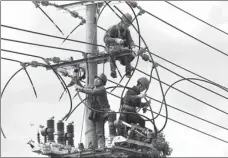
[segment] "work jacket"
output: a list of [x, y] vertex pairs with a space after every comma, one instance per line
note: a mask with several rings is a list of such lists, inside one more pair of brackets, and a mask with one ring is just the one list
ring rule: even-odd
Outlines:
[[106, 32], [104, 36], [104, 41], [107, 47], [110, 46], [119, 44], [117, 42], [116, 44], [115, 38], [119, 38], [125, 41], [123, 45], [124, 47], [128, 47], [130, 48], [135, 45], [133, 40], [131, 36], [130, 30], [128, 29], [123, 29], [120, 27], [120, 23], [118, 24], [113, 26], [109, 28]]
[[138, 98], [138, 96], [140, 93], [140, 91], [138, 87], [137, 86], [133, 86], [135, 87], [132, 87], [132, 89], [129, 89], [126, 93], [124, 98], [123, 99], [123, 105], [127, 105], [134, 108], [139, 107], [141, 107], [141, 98]]
[[95, 109], [97, 109], [101, 110], [110, 108], [109, 102], [108, 101], [107, 94], [106, 90], [104, 86], [98, 86], [100, 87], [84, 88], [86, 87], [77, 89], [82, 92], [92, 96], [92, 104], [93, 104]]

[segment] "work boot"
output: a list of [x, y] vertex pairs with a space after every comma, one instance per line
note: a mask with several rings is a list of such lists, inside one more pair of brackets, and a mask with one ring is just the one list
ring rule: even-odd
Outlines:
[[131, 72], [126, 72], [126, 77], [129, 78], [131, 77]]
[[98, 135], [98, 146], [97, 151], [104, 151], [105, 149], [105, 140], [104, 136], [100, 135]]
[[117, 75], [115, 70], [114, 70], [112, 71], [111, 72], [111, 77], [113, 78], [117, 78]]

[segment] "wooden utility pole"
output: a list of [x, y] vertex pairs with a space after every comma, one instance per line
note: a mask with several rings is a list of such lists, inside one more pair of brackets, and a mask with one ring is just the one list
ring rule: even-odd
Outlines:
[[[97, 6], [95, 3], [93, 4], [86, 5], [86, 42], [90, 43], [97, 44], [97, 33], [96, 18], [96, 14]], [[91, 144], [95, 147], [97, 147], [96, 129], [96, 125], [94, 121], [89, 120], [89, 115], [91, 111], [91, 110], [86, 107], [85, 120], [85, 148], [88, 148], [88, 145]], [[88, 63], [87, 74], [87, 86], [92, 87], [94, 84], [94, 78], [97, 74], [97, 63], [93, 62], [95, 63]], [[97, 50], [97, 46], [87, 44], [86, 47], [86, 52], [88, 53], [92, 53], [87, 56], [91, 58], [92, 54], [98, 53]], [[91, 96], [88, 96], [87, 103], [88, 106], [91, 107]]]

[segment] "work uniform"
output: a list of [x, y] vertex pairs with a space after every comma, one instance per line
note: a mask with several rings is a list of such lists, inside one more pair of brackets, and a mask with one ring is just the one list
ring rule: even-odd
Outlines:
[[78, 90], [84, 93], [88, 94], [92, 96], [91, 102], [92, 108], [100, 111], [104, 111], [104, 113], [100, 113], [93, 111], [92, 110], [88, 118], [96, 123], [96, 134], [98, 138], [98, 146], [102, 147], [101, 148], [105, 146], [104, 128], [105, 119], [107, 116], [107, 111], [110, 111], [110, 106], [107, 98], [107, 94], [106, 90], [104, 86], [98, 86], [100, 87], [86, 88], [78, 88]]
[[123, 106], [124, 107], [120, 111], [133, 112], [137, 114], [126, 114], [128, 113], [122, 114], [120, 116], [120, 120], [122, 120], [130, 124], [133, 123], [140, 123], [138, 124], [142, 127], [145, 127], [145, 120], [137, 113], [136, 112], [136, 107], [141, 107], [145, 106], [146, 103], [142, 103], [140, 98], [136, 97], [140, 94], [140, 91], [138, 87], [136, 86], [132, 87], [134, 88], [128, 90], [124, 97], [122, 102]]
[[[122, 29], [120, 25], [121, 25], [120, 23], [116, 25], [115, 25], [108, 29], [104, 37], [104, 41], [106, 45], [106, 51], [108, 51], [111, 55], [113, 59], [114, 60], [110, 59], [110, 63], [111, 71], [116, 71], [115, 60], [119, 60], [121, 64], [126, 66], [126, 70], [125, 68], [126, 73], [131, 73], [131, 62], [134, 58], [134, 56], [132, 54], [124, 56], [119, 57], [115, 57], [117, 56], [126, 53], [133, 53], [130, 49], [131, 47], [135, 46], [134, 42], [132, 39], [131, 34], [129, 29]], [[120, 39], [124, 40], [124, 44], [121, 46], [128, 48], [128, 49], [122, 49], [120, 45], [115, 41], [116, 38], [120, 38]]]

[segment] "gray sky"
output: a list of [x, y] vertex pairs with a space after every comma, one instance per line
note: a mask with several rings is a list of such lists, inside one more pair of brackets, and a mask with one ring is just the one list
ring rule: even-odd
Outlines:
[[[63, 90], [59, 82], [52, 72], [47, 71], [43, 68], [27, 68], [35, 85], [38, 95], [36, 100], [31, 86], [25, 72], [19, 73], [9, 85], [4, 94], [2, 101], [2, 116], [1, 120], [7, 139], [1, 139], [1, 149], [3, 157], [10, 157], [14, 156], [29, 157], [38, 155], [31, 152], [30, 147], [26, 144], [31, 138], [35, 140], [36, 134], [36, 128], [30, 127], [29, 122], [45, 125], [48, 118], [55, 115], [56, 120], [60, 119], [69, 111], [69, 100], [66, 94], [59, 103], [58, 99]], [[227, 70], [228, 66], [227, 57], [196, 41], [148, 15], [139, 16], [140, 27], [142, 35], [146, 41], [151, 51], [156, 54], [225, 86], [228, 87], [228, 75]], [[166, 138], [173, 150], [172, 156], [228, 156], [228, 145], [224, 143], [170, 121], [168, 123], [164, 131]], [[145, 1], [139, 3], [142, 7], [165, 20], [228, 54], [228, 37], [224, 34], [215, 30], [179, 11], [163, 2], [155, 1], [153, 2]], [[5, 1], [1, 3], [1, 24], [7, 25], [59, 36], [61, 35], [52, 23], [30, 2]], [[186, 2], [176, 1], [171, 2], [207, 21], [228, 33], [228, 2], [206, 2], [188, 1]], [[168, 104], [189, 112], [223, 126], [228, 127], [227, 116], [174, 90], [170, 90], [166, 99]], [[62, 45], [60, 40], [8, 29], [1, 27], [1, 37], [72, 49], [85, 50], [85, 45], [71, 42], [66, 42]], [[75, 52], [69, 52], [3, 41], [1, 41], [1, 48], [47, 57], [59, 56], [64, 59], [73, 56], [75, 60], [83, 57]], [[225, 111], [228, 111], [228, 102], [227, 100], [187, 82], [182, 82], [174, 86], [212, 105]], [[228, 141], [228, 132], [224, 130], [201, 121], [169, 108], [169, 117]], [[47, 13], [63, 31], [66, 36], [80, 21], [71, 17], [68, 13], [64, 13], [52, 7], [43, 8]], [[1, 60], [1, 90], [13, 73], [20, 68], [19, 64]], [[84, 106], [80, 106], [71, 117], [69, 121], [75, 121], [75, 145], [79, 140]], [[106, 29], [120, 20], [107, 8], [100, 18], [99, 25]], [[159, 74], [162, 81], [171, 84], [180, 78], [162, 68], [158, 68]], [[160, 88], [157, 81], [152, 80], [148, 94], [158, 100], [162, 100]], [[196, 77], [188, 73], [173, 66], [166, 62], [154, 57], [154, 59], [162, 65], [186, 77]], [[85, 41], [85, 25], [80, 27], [72, 34], [70, 38]], [[32, 58], [1, 52], [1, 56], [24, 61], [38, 60]], [[112, 110], [118, 110], [119, 106], [119, 100], [112, 96], [108, 96]], [[150, 64], [140, 60], [138, 68], [146, 72], [150, 71]], [[228, 94], [216, 87], [200, 82], [198, 83], [228, 97]], [[135, 85], [137, 79], [143, 75], [136, 72], [129, 86]], [[103, 44], [102, 38], [105, 33], [98, 29], [98, 43]], [[131, 10], [124, 4], [119, 4], [118, 7], [126, 12]], [[152, 102], [153, 110], [158, 111], [160, 103]], [[164, 118], [159, 118], [157, 122], [158, 128], [163, 126]], [[133, 28], [130, 28], [136, 43], [138, 42], [138, 37]], [[105, 71], [109, 79], [109, 65], [105, 64]], [[77, 97], [72, 104], [75, 106], [81, 101]], [[81, 16], [85, 17], [85, 10], [78, 10]], [[120, 94], [122, 90], [115, 90], [114, 94]], [[70, 88], [73, 96], [75, 94], [74, 88]], [[119, 65], [121, 72], [124, 72], [124, 68]], [[168, 88], [163, 84], [164, 91]], [[99, 66], [99, 73], [103, 69]], [[157, 77], [154, 72], [153, 77]], [[66, 79], [67, 84], [70, 79]], [[119, 78], [114, 80], [118, 82]], [[122, 82], [126, 83], [127, 79]], [[56, 2], [60, 4], [64, 2]]]

